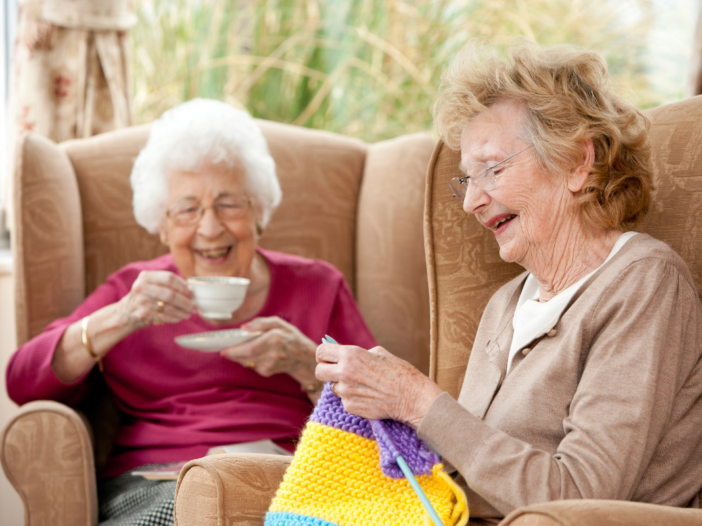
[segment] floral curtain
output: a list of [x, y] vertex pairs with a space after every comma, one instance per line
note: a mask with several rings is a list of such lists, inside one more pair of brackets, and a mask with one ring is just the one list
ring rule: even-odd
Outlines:
[[[16, 138], [27, 132], [36, 132], [57, 142], [89, 136], [131, 125], [130, 71], [131, 65], [128, 31], [136, 21], [129, 0], [20, 0], [13, 56], [11, 98], [12, 123], [10, 131], [9, 152], [13, 151]], [[8, 228], [12, 230], [12, 179], [8, 176], [5, 186], [5, 216]], [[7, 174], [13, 173], [12, 156], [6, 162]], [[0, 210], [3, 199], [0, 195]]]
[[31, 0], [21, 2], [14, 53], [13, 77], [13, 107], [16, 134], [31, 131], [39, 133], [57, 142], [84, 137], [130, 125], [132, 121], [129, 90], [130, 63], [128, 39], [128, 29], [135, 23], [135, 16], [130, 12], [128, 0]]

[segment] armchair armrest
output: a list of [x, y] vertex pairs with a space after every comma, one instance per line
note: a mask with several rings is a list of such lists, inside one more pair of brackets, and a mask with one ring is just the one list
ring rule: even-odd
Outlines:
[[98, 521], [97, 491], [93, 452], [90, 435], [85, 423], [78, 413], [63, 404], [51, 401], [39, 401], [25, 404], [20, 411], [7, 425], [0, 436], [0, 461], [7, 477], [22, 499], [25, 510], [25, 526], [96, 526]]
[[236, 524], [240, 526], [262, 526], [265, 515], [292, 457], [273, 455], [251, 454], [221, 454], [206, 457], [189, 462], [181, 470], [176, 489], [175, 504], [175, 526], [220, 526], [226, 524]]
[[500, 526], [656, 526], [663, 524], [667, 526], [702, 526], [702, 510], [623, 501], [586, 499], [582, 500], [564, 500], [528, 506], [513, 511], [501, 522]]

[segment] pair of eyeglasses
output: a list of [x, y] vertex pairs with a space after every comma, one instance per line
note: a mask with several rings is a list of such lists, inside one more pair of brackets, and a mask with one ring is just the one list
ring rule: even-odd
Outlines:
[[177, 203], [168, 208], [165, 215], [178, 226], [193, 226], [199, 223], [206, 210], [212, 208], [220, 221], [223, 222], [239, 219], [245, 216], [250, 206], [253, 206], [253, 198], [244, 196], [239, 197], [224, 197], [218, 200], [212, 205], [205, 207], [195, 203]]
[[487, 192], [492, 190], [496, 187], [497, 179], [503, 174], [495, 172], [495, 168], [499, 167], [523, 152], [533, 147], [533, 144], [526, 148], [506, 158], [492, 166], [479, 162], [472, 163], [468, 167], [466, 171], [468, 175], [451, 179], [449, 184], [454, 196], [462, 201], [464, 201], [471, 181], [480, 188]]

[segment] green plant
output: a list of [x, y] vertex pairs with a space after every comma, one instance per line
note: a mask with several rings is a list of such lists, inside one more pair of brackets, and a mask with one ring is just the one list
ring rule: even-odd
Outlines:
[[432, 130], [432, 105], [437, 95], [442, 72], [469, 38], [477, 38], [502, 49], [520, 35], [546, 45], [566, 42], [600, 51], [608, 61], [612, 73], [625, 88], [636, 94], [642, 108], [668, 102], [650, 89], [645, 67], [646, 35], [652, 25], [648, 0], [632, 0], [625, 4], [604, 0], [402, 0], [135, 0], [139, 23], [132, 31], [134, 66], [134, 107], [138, 123], [150, 121], [175, 104], [198, 96], [220, 99], [249, 110], [255, 117], [333, 131], [372, 142], [405, 133]]

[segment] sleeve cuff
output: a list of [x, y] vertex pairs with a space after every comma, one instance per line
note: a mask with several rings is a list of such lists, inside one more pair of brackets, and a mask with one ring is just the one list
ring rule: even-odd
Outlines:
[[498, 432], [488, 426], [462, 406], [445, 391], [434, 400], [423, 419], [417, 431], [419, 437], [435, 450], [453, 466], [465, 476], [477, 454], [487, 439]]

